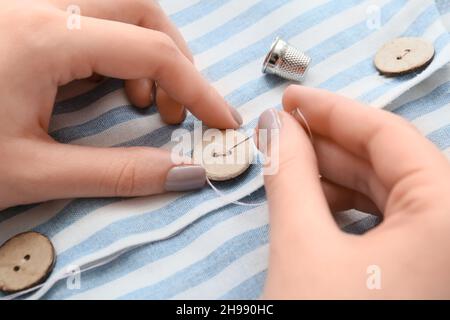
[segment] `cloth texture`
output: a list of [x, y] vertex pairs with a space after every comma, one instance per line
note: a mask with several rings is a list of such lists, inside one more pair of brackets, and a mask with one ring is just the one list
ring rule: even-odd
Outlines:
[[[417, 126], [424, 135], [450, 157], [450, 36], [447, 28], [450, 24], [450, 1], [414, 0], [339, 1], [335, 0], [162, 0], [161, 5], [184, 35], [195, 57], [197, 67], [230, 104], [237, 108], [244, 118], [243, 131], [254, 128], [259, 115], [270, 106], [280, 108], [282, 93], [290, 83], [276, 77], [262, 75], [261, 68], [264, 56], [277, 35], [306, 52], [312, 59], [312, 65], [302, 85], [327, 89], [397, 113]], [[133, 199], [70, 199], [13, 208], [0, 212], [0, 243], [20, 232], [35, 230], [51, 238], [57, 253], [57, 261], [53, 273], [39, 289], [18, 298], [43, 299], [257, 299], [261, 294], [268, 266], [268, 206], [251, 207], [235, 205], [232, 201], [257, 202], [264, 200], [265, 196], [260, 168], [252, 166], [247, 173], [232, 181], [217, 184], [228, 195], [220, 197], [210, 188], [188, 193], [176, 193]], [[154, 107], [147, 110], [139, 110], [131, 106], [124, 93], [122, 80], [108, 79], [89, 92], [56, 104], [50, 128], [51, 136], [63, 143], [99, 146], [136, 146], [169, 147], [172, 132], [180, 127], [193, 131], [195, 119], [190, 114], [181, 126], [169, 126], [162, 123]], [[389, 79], [380, 75], [373, 66], [374, 53], [386, 42], [400, 36], [415, 36], [424, 38], [434, 44], [436, 54], [433, 61], [424, 71]], [[345, 232], [360, 234], [379, 224], [379, 219], [357, 212], [347, 212], [338, 215], [337, 222]], [[75, 266], [85, 270], [78, 278], [71, 273]]]

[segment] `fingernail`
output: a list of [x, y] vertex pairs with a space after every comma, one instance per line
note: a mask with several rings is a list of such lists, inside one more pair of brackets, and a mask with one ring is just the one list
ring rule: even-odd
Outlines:
[[230, 107], [230, 110], [234, 119], [239, 125], [240, 127], [243, 123], [243, 120], [241, 115], [240, 114], [237, 110], [238, 109], [236, 109], [232, 107]]
[[258, 123], [258, 130], [266, 130], [267, 142], [269, 144], [272, 136], [271, 132], [275, 129], [280, 129], [281, 127], [281, 123], [278, 114], [277, 110], [272, 108], [265, 111], [260, 115]]
[[174, 167], [168, 172], [166, 179], [165, 188], [166, 191], [185, 191], [198, 189], [202, 188], [205, 184], [206, 180], [206, 173], [204, 168], [200, 166], [194, 165], [187, 165]]

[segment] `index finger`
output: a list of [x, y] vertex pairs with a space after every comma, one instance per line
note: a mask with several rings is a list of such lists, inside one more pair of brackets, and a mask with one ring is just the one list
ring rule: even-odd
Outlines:
[[82, 28], [79, 32], [65, 31], [74, 48], [71, 60], [77, 61], [75, 66], [72, 62], [72, 67], [83, 72], [87, 70], [108, 76], [124, 79], [137, 79], [150, 78], [154, 80], [176, 101], [186, 106], [195, 116], [203, 121], [206, 125], [220, 129], [237, 128], [241, 125], [242, 121], [237, 111], [233, 109], [203, 77], [195, 68], [189, 59], [183, 54], [170, 37], [161, 32], [152, 30], [123, 23], [86, 17], [82, 17]]
[[298, 86], [290, 86], [286, 91], [283, 98], [284, 108], [288, 111], [298, 108], [303, 112], [309, 124], [314, 132], [329, 138], [336, 143], [354, 154], [367, 160], [372, 164], [374, 170], [386, 187], [390, 188], [397, 182], [409, 174], [421, 170], [432, 170], [436, 172], [448, 167], [448, 162], [434, 145], [426, 139], [406, 121], [391, 113], [370, 107], [351, 99], [323, 90]]

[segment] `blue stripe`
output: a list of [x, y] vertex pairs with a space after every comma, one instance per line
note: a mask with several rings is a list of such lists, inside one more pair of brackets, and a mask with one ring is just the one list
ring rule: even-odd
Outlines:
[[267, 271], [263, 271], [251, 277], [234, 288], [218, 299], [221, 300], [255, 300], [260, 298], [263, 291], [264, 284], [267, 276]]
[[342, 230], [348, 233], [357, 235], [361, 235], [365, 233], [369, 230], [375, 227], [380, 224], [382, 220], [380, 217], [376, 216], [369, 216], [367, 217], [362, 219], [356, 222], [344, 227]]
[[450, 124], [449, 124], [427, 135], [427, 138], [431, 140], [440, 150], [445, 150], [450, 147]]
[[195, 4], [182, 10], [170, 16], [170, 17], [179, 28], [183, 27], [197, 20], [219, 8], [231, 0], [203, 0]]
[[25, 205], [14, 207], [1, 211], [0, 212], [0, 223], [1, 223], [11, 218], [24, 212], [33, 208], [37, 207], [40, 204], [33, 204], [29, 205]]
[[206, 34], [189, 42], [189, 46], [194, 54], [198, 54], [208, 50], [251, 26], [275, 10], [290, 2], [292, 0], [262, 0], [226, 23], [212, 30]]
[[67, 100], [60, 102], [56, 104], [53, 111], [53, 115], [57, 115], [67, 113], [78, 111], [90, 105], [106, 95], [119, 89], [123, 87], [124, 81], [117, 79], [107, 79], [92, 90], [88, 92]]
[[156, 108], [147, 108], [143, 109], [128, 105], [117, 107], [104, 113], [99, 116], [79, 125], [72, 126], [64, 128], [51, 132], [51, 136], [56, 140], [62, 143], [66, 143], [85, 137], [94, 135], [104, 131], [116, 125], [138, 118], [145, 116], [149, 116], [156, 113]]
[[186, 268], [172, 276], [157, 283], [157, 284], [140, 289], [120, 297], [120, 299], [169, 299], [177, 294], [202, 283], [208, 280], [216, 275], [225, 268], [245, 254], [252, 251], [268, 242], [268, 226], [264, 226], [244, 233], [229, 240], [204, 259]]
[[413, 101], [411, 101], [393, 110], [393, 112], [401, 116], [410, 121], [411, 121], [421, 116], [434, 111], [446, 105], [450, 102], [450, 81], [439, 86], [429, 93]]
[[439, 11], [441, 15], [446, 15], [444, 14], [450, 13], [450, 0], [435, 0], [435, 2]]

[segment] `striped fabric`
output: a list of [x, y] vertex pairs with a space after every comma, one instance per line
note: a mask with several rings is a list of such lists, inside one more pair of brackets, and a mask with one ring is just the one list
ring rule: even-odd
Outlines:
[[[450, 1], [414, 0], [319, 0], [315, 1], [289, 0], [164, 0], [161, 5], [180, 28], [194, 53], [198, 68], [243, 116], [245, 122], [243, 130], [254, 128], [259, 113], [270, 107], [280, 107], [281, 96], [288, 83], [277, 78], [261, 75], [260, 69], [264, 55], [275, 36], [280, 36], [306, 51], [314, 60], [304, 85], [325, 88], [369, 103], [376, 107], [386, 107], [411, 121], [444, 152], [450, 155], [450, 66], [446, 65], [450, 58], [450, 36], [445, 26], [450, 20]], [[266, 206], [248, 207], [229, 204], [238, 199], [251, 202], [265, 199], [260, 169], [255, 165], [246, 174], [231, 182], [222, 183], [218, 186], [228, 194], [220, 199], [209, 187], [197, 192], [169, 194], [135, 199], [79, 199], [54, 201], [42, 204], [12, 208], [0, 213], [0, 243], [17, 233], [32, 229], [51, 237], [59, 258], [52, 275], [37, 291], [27, 294], [25, 298], [68, 299], [99, 298], [123, 299], [232, 298], [256, 299], [260, 295], [267, 270], [268, 244], [268, 214]], [[101, 146], [131, 146], [136, 145], [168, 147], [172, 131], [178, 127], [164, 125], [153, 108], [143, 111], [131, 107], [124, 94], [122, 81], [111, 79], [89, 92], [56, 105], [50, 131], [54, 138], [65, 143]], [[372, 64], [375, 51], [388, 40], [400, 36], [418, 36], [430, 40], [436, 48], [436, 55], [431, 65], [421, 73], [394, 78], [384, 78], [377, 73]], [[351, 211], [340, 216], [338, 223], [348, 232], [361, 233], [377, 223], [376, 219]], [[80, 288], [75, 290], [65, 279], [74, 265], [82, 268]], [[193, 131], [194, 118], [189, 115], [182, 127]], [[379, 18], [379, 25], [368, 22]]]

